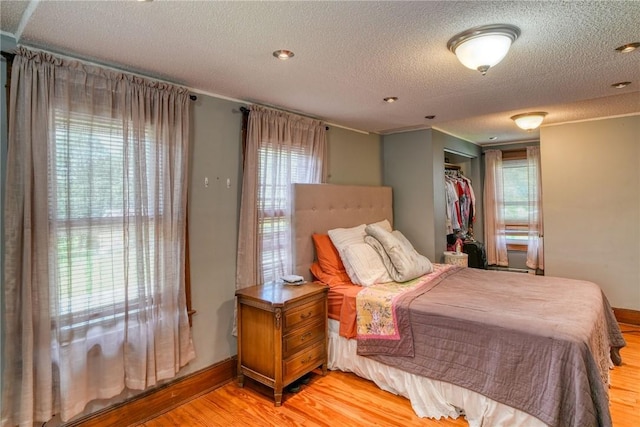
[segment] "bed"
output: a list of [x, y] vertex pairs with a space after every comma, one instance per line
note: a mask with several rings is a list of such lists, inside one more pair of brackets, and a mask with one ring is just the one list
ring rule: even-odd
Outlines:
[[[353, 308], [364, 304], [365, 294], [386, 290], [381, 286], [361, 288], [342, 280], [329, 284], [329, 369], [348, 371], [373, 381], [382, 389], [408, 397], [417, 416], [437, 419], [464, 415], [470, 426], [611, 426], [608, 404], [608, 371], [613, 362], [620, 364], [619, 348], [625, 345], [606, 298], [594, 283], [516, 273], [489, 271], [434, 264], [434, 272], [393, 297], [394, 305], [389, 316], [393, 339], [377, 334], [368, 335], [356, 319]], [[295, 184], [293, 194], [294, 272], [312, 281], [310, 269], [315, 260], [313, 235], [326, 234], [329, 230], [386, 221], [393, 225], [392, 192], [390, 187], [346, 186], [323, 184]]]

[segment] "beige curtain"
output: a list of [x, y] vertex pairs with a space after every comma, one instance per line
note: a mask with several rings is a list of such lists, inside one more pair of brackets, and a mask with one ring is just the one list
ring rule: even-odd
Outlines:
[[319, 183], [325, 180], [324, 163], [326, 148], [326, 129], [322, 122], [280, 111], [253, 105], [249, 114], [248, 132], [245, 154], [238, 245], [236, 285], [238, 289], [279, 279], [282, 275], [291, 273], [293, 268], [290, 220], [291, 183]]
[[527, 159], [529, 198], [529, 215], [528, 244], [526, 264], [528, 268], [544, 270], [543, 241], [544, 232], [542, 210], [542, 192], [541, 177], [540, 154], [540, 147], [527, 147]]
[[57, 414], [65, 421], [82, 412], [89, 401], [113, 397], [126, 389], [144, 389], [172, 376], [194, 357], [184, 295], [184, 254], [189, 118], [189, 100], [187, 90], [19, 47], [12, 69], [6, 208], [6, 260], [4, 277], [6, 310], [2, 425], [30, 426], [47, 421]]
[[499, 150], [488, 150], [484, 152], [485, 156], [484, 206], [485, 206], [484, 224], [487, 259], [489, 265], [508, 266], [508, 257], [506, 243], [504, 212], [503, 176], [502, 165], [502, 152]]

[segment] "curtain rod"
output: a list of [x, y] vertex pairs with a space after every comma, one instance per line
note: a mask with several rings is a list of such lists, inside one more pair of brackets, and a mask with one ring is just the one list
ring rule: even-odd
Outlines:
[[[248, 104], [260, 106], [269, 109], [276, 111], [282, 112], [310, 119], [320, 121], [325, 121], [317, 117], [313, 116], [300, 112], [285, 109], [281, 107], [275, 106], [268, 104], [262, 104], [254, 102], [248, 103]], [[244, 106], [240, 108], [245, 108], [248, 113], [249, 109]]]
[[[100, 66], [121, 72], [136, 75], [143, 77], [166, 82], [176, 86], [176, 83], [164, 81], [164, 80], [154, 77], [125, 70], [116, 66], [97, 63], [92, 62], [84, 59], [45, 50], [35, 47], [27, 47], [31, 49], [43, 51], [74, 60]], [[297, 112], [288, 111], [281, 108], [274, 107], [267, 105], [264, 107], [270, 108], [305, 117], [315, 120], [322, 120], [315, 117], [311, 117]], [[15, 56], [15, 53], [2, 51], [2, 56], [9, 58]], [[192, 101], [196, 101], [198, 99], [197, 95], [192, 93], [188, 95]], [[250, 110], [243, 106], [239, 109], [244, 113], [248, 113]], [[324, 128], [329, 131], [329, 125]], [[236, 102], [245, 102], [239, 100]]]
[[[175, 83], [162, 80], [155, 77], [137, 73], [133, 72], [109, 65], [97, 63], [83, 59], [75, 57], [48, 51], [37, 48], [28, 47], [28, 48], [53, 54], [57, 56], [61, 56], [76, 61], [93, 65], [95, 65], [113, 70], [123, 73], [139, 76], [148, 79], [165, 82], [175, 86], [178, 86], [185, 87]], [[16, 55], [16, 53], [3, 50], [0, 52], [1, 56], [8, 60], [13, 59]], [[197, 95], [193, 94], [189, 94], [190, 100], [195, 101], [197, 100]]]
[[[251, 110], [243, 106], [242, 106], [238, 109], [244, 114], [248, 114], [250, 111]], [[329, 130], [330, 128], [329, 126], [325, 126], [325, 130]], [[278, 110], [281, 111], [285, 111], [283, 110]], [[307, 116], [302, 116], [305, 117], [309, 117]], [[295, 114], [297, 113], [293, 113], [291, 114]], [[273, 107], [268, 107], [271, 108]], [[318, 119], [313, 119], [316, 120]], [[287, 112], [286, 110], [285, 112]], [[299, 115], [298, 113], [297, 115]]]
[[[497, 149], [503, 152], [509, 152], [526, 151], [526, 148], [531, 147], [539, 146], [539, 144], [530, 144], [532, 145], [527, 145], [523, 147], [519, 148], [499, 149]], [[480, 154], [484, 155], [485, 153], [485, 151], [484, 151]], [[496, 150], [495, 148], [491, 148], [489, 149]]]
[[[91, 64], [97, 65], [119, 71], [120, 72], [136, 75], [146, 78], [162, 81], [163, 80], [150, 76], [133, 72], [109, 65], [92, 62], [84, 59], [44, 50], [45, 52], [49, 52], [59, 56], [63, 56], [70, 59]], [[279, 108], [265, 105], [265, 107], [271, 108], [290, 113], [317, 120], [321, 120], [316, 117], [312, 117], [296, 112], [289, 111]], [[352, 129], [337, 125], [335, 126], [365, 134], [370, 134], [367, 132], [361, 131], [356, 129]], [[11, 56], [15, 56], [15, 53], [2, 51], [2, 56], [8, 57]], [[196, 101], [199, 98], [193, 93], [188, 96], [192, 101]], [[250, 111], [245, 107], [241, 107], [240, 110], [244, 113]], [[39, 50], [43, 51], [43, 49], [28, 46], [29, 49]], [[246, 102], [241, 100], [234, 100], [234, 102]], [[173, 85], [176, 85], [176, 83], [164, 81]], [[327, 124], [326, 129], [327, 130], [331, 129]], [[209, 95], [219, 98], [219, 96]], [[220, 98], [224, 100], [228, 98]], [[227, 99], [231, 100], [233, 99], [229, 98]]]

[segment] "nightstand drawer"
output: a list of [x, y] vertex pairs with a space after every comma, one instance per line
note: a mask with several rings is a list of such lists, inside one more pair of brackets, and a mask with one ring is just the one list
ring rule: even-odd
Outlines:
[[288, 311], [284, 315], [284, 327], [285, 331], [289, 331], [298, 325], [304, 323], [308, 323], [315, 320], [315, 318], [320, 318], [326, 315], [325, 312], [325, 303], [324, 299], [317, 299], [317, 300]]
[[325, 333], [326, 327], [325, 322], [321, 322], [297, 329], [292, 333], [283, 338], [283, 352], [285, 358], [293, 354], [300, 349], [313, 343], [318, 340], [325, 338]]
[[287, 383], [292, 380], [293, 380], [317, 366], [324, 363], [325, 357], [325, 341], [322, 340], [308, 349], [284, 361], [284, 367], [283, 374], [284, 382]]

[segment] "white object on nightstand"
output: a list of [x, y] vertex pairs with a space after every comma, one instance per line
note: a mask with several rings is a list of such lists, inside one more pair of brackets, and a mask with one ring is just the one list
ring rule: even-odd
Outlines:
[[465, 267], [469, 266], [468, 265], [468, 254], [464, 253], [458, 253], [451, 251], [444, 251], [444, 263], [454, 265]]

